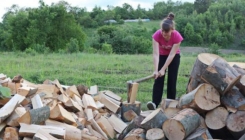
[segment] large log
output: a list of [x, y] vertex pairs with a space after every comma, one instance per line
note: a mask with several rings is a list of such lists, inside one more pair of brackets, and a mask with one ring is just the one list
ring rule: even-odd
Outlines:
[[120, 134], [118, 137], [118, 140], [123, 140], [126, 135], [133, 129], [138, 128], [140, 128], [141, 124], [141, 123], [144, 119], [146, 117], [140, 116], [138, 116], [134, 118], [128, 125]]
[[141, 128], [137, 128], [132, 130], [126, 135], [126, 137], [122, 140], [136, 140], [134, 139], [141, 140], [145, 140], [146, 139], [145, 130]]
[[188, 135], [195, 131], [195, 129], [199, 127], [201, 122], [200, 119], [200, 117], [198, 113], [192, 109], [188, 108], [181, 110], [177, 115], [176, 115], [172, 118], [167, 120], [163, 123], [162, 128], [166, 137], [171, 140], [178, 140], [186, 138]]
[[168, 119], [172, 118], [174, 116], [180, 111], [182, 110], [178, 108], [168, 107], [170, 108], [166, 108], [164, 111], [164, 113]]
[[141, 128], [144, 128], [146, 131], [153, 128], [161, 128], [163, 123], [168, 119], [167, 116], [166, 116], [161, 108], [159, 108], [155, 110], [144, 119], [141, 123]]
[[206, 53], [202, 53], [198, 55], [192, 70], [191, 72], [189, 81], [187, 85], [187, 93], [188, 93], [197, 88], [200, 84], [204, 83], [204, 82], [201, 78], [201, 76], [205, 69], [217, 58], [219, 58], [219, 56], [214, 54]]
[[208, 112], [205, 117], [205, 121], [208, 128], [215, 130], [222, 129], [224, 126], [225, 128], [226, 122], [226, 120], [228, 116], [228, 111], [223, 107], [218, 107], [213, 110]]
[[198, 127], [200, 128], [198, 128], [190, 135], [185, 139], [187, 140], [202, 140], [213, 139], [211, 135], [208, 130], [209, 129]]
[[226, 123], [226, 125], [228, 129], [234, 137], [236, 139], [240, 139], [238, 138], [242, 137], [243, 134], [245, 134], [245, 111], [238, 111], [235, 113], [233, 113], [228, 116]]
[[201, 84], [194, 90], [187, 94], [182, 95], [179, 101], [179, 107], [182, 108], [191, 108], [195, 110], [200, 113], [201, 112], [203, 112], [211, 110], [215, 108], [220, 105], [220, 96], [216, 89], [212, 86], [212, 85], [204, 83], [202, 84]]
[[131, 110], [133, 111], [138, 115], [140, 115], [141, 109], [141, 102], [137, 101], [136, 101], [133, 103], [129, 103], [126, 101], [125, 100], [122, 104], [121, 109], [121, 117], [123, 121], [128, 122], [132, 120], [132, 117], [128, 116], [128, 113], [127, 112]]
[[212, 64], [210, 64], [202, 74], [201, 78], [206, 82], [214, 86], [219, 93], [223, 95], [224, 94], [236, 84], [238, 83], [241, 77], [241, 76], [233, 67], [229, 66], [229, 64], [225, 60], [221, 58], [216, 58], [218, 59], [214, 60]]
[[227, 111], [236, 112], [238, 110], [245, 110], [245, 98], [241, 93], [238, 88], [234, 87], [232, 88], [234, 89], [232, 89], [222, 96], [221, 99], [222, 104], [229, 110]]

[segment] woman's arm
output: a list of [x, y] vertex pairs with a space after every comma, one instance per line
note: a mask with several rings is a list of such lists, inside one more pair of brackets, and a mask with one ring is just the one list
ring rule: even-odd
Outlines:
[[155, 80], [158, 76], [158, 71], [159, 57], [159, 43], [153, 39], [152, 40], [153, 52], [153, 56], [154, 70], [153, 74], [155, 75]]
[[177, 49], [178, 50], [181, 43], [181, 42], [177, 44], [174, 44], [166, 61], [164, 65], [159, 72], [160, 75], [158, 76], [162, 76], [165, 75], [165, 71], [169, 65], [172, 61], [176, 54]]

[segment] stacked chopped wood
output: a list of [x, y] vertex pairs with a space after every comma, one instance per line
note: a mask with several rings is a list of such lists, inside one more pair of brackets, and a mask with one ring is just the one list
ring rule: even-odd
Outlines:
[[[58, 80], [46, 80], [41, 84], [35, 84], [25, 80], [20, 74], [11, 79], [4, 74], [0, 74], [0, 139], [6, 140], [29, 139], [41, 139], [46, 140], [51, 139], [78, 140], [82, 139], [87, 140], [102, 140], [113, 139], [126, 140], [137, 139], [142, 140], [146, 139], [151, 140], [164, 140], [167, 138], [171, 140], [179, 140], [186, 139], [190, 140], [199, 139], [236, 139], [243, 140], [245, 136], [245, 70], [234, 63], [229, 63], [218, 55], [203, 53], [198, 56], [191, 72], [189, 81], [187, 85], [187, 93], [181, 96], [180, 100], [163, 99], [159, 108], [155, 110], [142, 111], [140, 102], [135, 100], [136, 96], [132, 102], [122, 101], [121, 97], [109, 90], [100, 91], [96, 85], [88, 88], [84, 85], [77, 85], [67, 86], [60, 84]], [[5, 88], [10, 89], [11, 97], [6, 97]]]

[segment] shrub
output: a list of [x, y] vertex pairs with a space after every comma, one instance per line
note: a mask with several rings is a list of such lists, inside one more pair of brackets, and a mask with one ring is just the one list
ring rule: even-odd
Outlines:
[[217, 43], [213, 43], [209, 46], [208, 51], [209, 53], [218, 54], [220, 54], [220, 48], [221, 48]]
[[68, 53], [74, 53], [79, 52], [79, 47], [78, 40], [74, 38], [71, 38], [69, 43], [66, 44], [66, 48]]
[[34, 49], [30, 48], [26, 48], [25, 51], [26, 54], [31, 54], [29, 55], [35, 56], [37, 53]]
[[102, 46], [102, 47], [101, 51], [106, 54], [112, 54], [113, 52], [112, 45], [107, 43], [103, 43]]

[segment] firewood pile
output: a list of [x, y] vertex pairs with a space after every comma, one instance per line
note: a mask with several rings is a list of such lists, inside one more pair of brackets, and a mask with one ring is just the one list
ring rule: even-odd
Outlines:
[[[245, 72], [244, 67], [239, 66], [234, 63], [230, 63], [218, 55], [203, 53], [198, 56], [191, 72], [186, 94], [182, 95], [179, 100], [163, 99], [160, 106], [155, 110], [141, 111], [141, 102], [135, 100], [127, 101], [123, 101], [121, 97], [109, 90], [99, 91], [98, 87], [95, 85], [88, 88], [84, 85], [62, 85], [57, 79], [53, 81], [47, 79], [43, 83], [35, 84], [28, 81], [20, 75], [11, 78], [4, 74], [0, 74], [0, 140], [17, 140], [21, 139], [26, 140], [32, 139], [45, 140], [61, 139], [68, 140], [104, 140], [111, 139], [128, 140], [135, 139], [142, 140], [146, 139], [153, 140], [163, 140], [167, 138], [171, 140], [191, 139], [224, 139], [245, 140]], [[12, 97], [8, 97], [8, 91]]]

